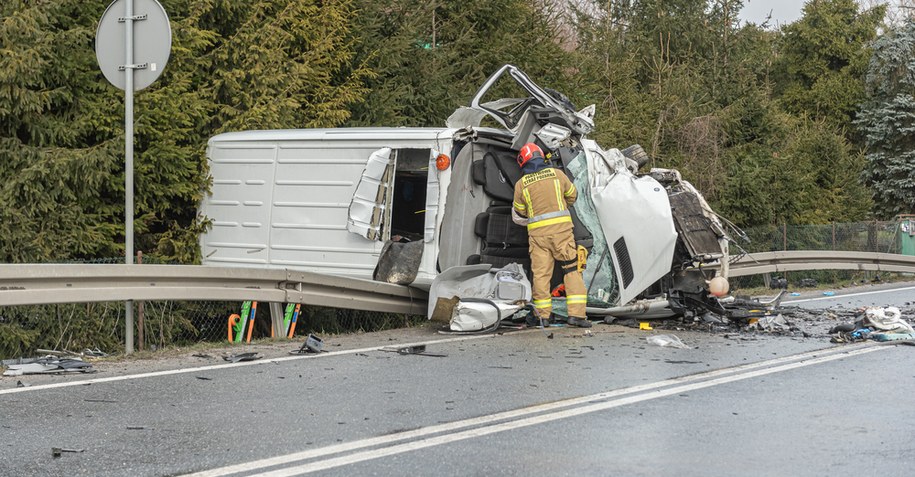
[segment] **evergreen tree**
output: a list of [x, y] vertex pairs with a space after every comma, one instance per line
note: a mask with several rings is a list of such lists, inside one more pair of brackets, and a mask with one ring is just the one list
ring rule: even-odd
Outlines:
[[863, 79], [870, 53], [869, 45], [875, 38], [885, 12], [885, 6], [880, 6], [861, 11], [857, 0], [809, 0], [804, 5], [802, 18], [784, 27], [776, 68], [777, 76], [775, 93], [786, 110], [796, 115], [806, 115], [814, 119], [822, 119], [829, 125], [847, 134], [850, 139], [856, 140], [852, 125], [858, 105], [864, 100], [864, 84]]
[[355, 105], [349, 126], [441, 126], [456, 108], [467, 104], [482, 82], [504, 64], [511, 63], [521, 68], [543, 85], [557, 85], [564, 76], [569, 60], [561, 48], [562, 34], [557, 12], [551, 6], [520, 0], [438, 0], [431, 2], [416, 0], [396, 0], [385, 3], [366, 0], [357, 0], [360, 12], [355, 29], [359, 32], [360, 42], [354, 63], [368, 66], [377, 75], [366, 83], [370, 91], [364, 102]]
[[[172, 55], [160, 79], [135, 96], [135, 246], [164, 260], [192, 263], [199, 260], [198, 235], [204, 224], [195, 212], [207, 184], [205, 149], [208, 137], [227, 130], [338, 126], [349, 117], [349, 105], [365, 95], [362, 81], [370, 72], [352, 62], [354, 50], [351, 25], [355, 12], [351, 1], [245, 0], [175, 0], [163, 2], [173, 28]], [[107, 83], [99, 70], [93, 49], [95, 28], [109, 1], [63, 0], [39, 3], [16, 0], [0, 5], [0, 67], [0, 170], [6, 179], [0, 186], [0, 260], [11, 262], [123, 257], [124, 178], [123, 93]]]
[[881, 36], [875, 43], [866, 78], [867, 88], [867, 101], [862, 105], [856, 124], [866, 137], [867, 161], [863, 176], [873, 196], [876, 214], [881, 218], [888, 219], [900, 213], [915, 213], [915, 21], [908, 21]]

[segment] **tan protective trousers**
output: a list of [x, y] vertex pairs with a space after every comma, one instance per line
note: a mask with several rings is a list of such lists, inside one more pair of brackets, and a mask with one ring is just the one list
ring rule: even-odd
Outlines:
[[566, 299], [569, 316], [584, 319], [586, 315], [587, 292], [581, 274], [577, 268], [577, 251], [571, 227], [569, 230], [541, 235], [529, 236], [529, 251], [532, 263], [531, 268], [534, 275], [532, 289], [533, 304], [542, 318], [547, 319], [552, 311], [552, 298], [550, 292], [550, 281], [553, 274], [554, 262], [558, 261], [564, 272], [563, 279], [566, 291]]

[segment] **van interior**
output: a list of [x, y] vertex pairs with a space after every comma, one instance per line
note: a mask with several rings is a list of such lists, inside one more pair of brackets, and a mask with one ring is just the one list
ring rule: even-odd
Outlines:
[[395, 158], [395, 168], [394, 187], [392, 196], [390, 234], [391, 239], [398, 242], [409, 241], [422, 241], [424, 232], [427, 182], [428, 181], [430, 149], [398, 149], [393, 151]]

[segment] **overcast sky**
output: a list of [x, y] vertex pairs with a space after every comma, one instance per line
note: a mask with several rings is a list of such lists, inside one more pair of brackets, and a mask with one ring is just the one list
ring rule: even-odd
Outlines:
[[744, 6], [739, 15], [740, 20], [761, 24], [771, 12], [771, 17], [770, 26], [774, 26], [782, 25], [793, 22], [801, 17], [801, 10], [805, 2], [802, 0], [744, 0]]

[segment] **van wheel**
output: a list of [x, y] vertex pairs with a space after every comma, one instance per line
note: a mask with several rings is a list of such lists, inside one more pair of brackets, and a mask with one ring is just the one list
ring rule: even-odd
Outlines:
[[640, 168], [649, 162], [650, 158], [644, 150], [639, 144], [635, 144], [626, 148], [621, 151], [624, 156], [636, 162], [639, 168]]

